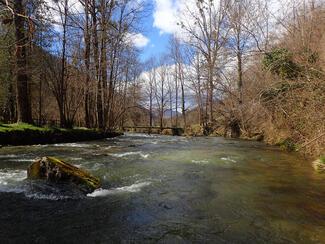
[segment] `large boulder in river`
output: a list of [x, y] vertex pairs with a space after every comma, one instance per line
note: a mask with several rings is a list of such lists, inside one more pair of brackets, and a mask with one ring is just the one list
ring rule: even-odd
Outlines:
[[44, 157], [37, 160], [30, 165], [27, 170], [27, 175], [28, 179], [36, 180], [41, 179], [56, 183], [69, 183], [76, 185], [82, 192], [89, 193], [100, 187], [100, 180], [84, 170], [67, 163], [59, 159], [52, 157]]

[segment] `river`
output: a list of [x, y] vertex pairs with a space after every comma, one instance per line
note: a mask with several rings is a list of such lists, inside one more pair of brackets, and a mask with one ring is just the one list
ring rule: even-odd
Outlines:
[[[149, 242], [166, 243], [325, 243], [325, 176], [313, 171], [309, 162], [295, 154], [285, 153], [276, 148], [257, 142], [242, 141], [211, 137], [192, 138], [138, 134], [127, 134], [117, 138], [89, 142], [15, 147], [4, 147], [0, 149], [0, 243], [128, 243], [132, 242], [143, 243]], [[45, 155], [59, 157], [100, 177], [103, 183], [102, 188], [86, 196], [69, 189], [58, 189], [44, 183], [33, 183], [26, 181], [26, 169], [33, 159]]]

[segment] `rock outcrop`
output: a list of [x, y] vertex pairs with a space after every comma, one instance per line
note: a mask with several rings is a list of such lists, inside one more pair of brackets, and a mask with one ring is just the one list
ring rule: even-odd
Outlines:
[[100, 180], [84, 170], [67, 163], [59, 159], [52, 157], [44, 157], [39, 159], [34, 162], [28, 167], [27, 172], [28, 179], [34, 180], [41, 179], [51, 182], [58, 183], [67, 183], [76, 185], [81, 191], [85, 193], [89, 193], [100, 187]]

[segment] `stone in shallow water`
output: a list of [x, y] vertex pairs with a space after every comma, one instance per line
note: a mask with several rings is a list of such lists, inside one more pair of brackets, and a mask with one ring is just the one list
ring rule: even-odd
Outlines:
[[59, 159], [52, 157], [44, 157], [37, 160], [30, 165], [27, 170], [27, 178], [33, 180], [42, 179], [46, 180], [50, 182], [59, 183], [70, 183], [75, 185], [82, 191], [86, 193], [92, 192], [97, 189], [101, 186], [99, 178], [93, 176], [89, 173], [79, 168], [65, 162]]
[[321, 160], [319, 159], [317, 160], [316, 160], [313, 162], [312, 163], [313, 168], [317, 171], [321, 173], [325, 173], [325, 163], [321, 162]]

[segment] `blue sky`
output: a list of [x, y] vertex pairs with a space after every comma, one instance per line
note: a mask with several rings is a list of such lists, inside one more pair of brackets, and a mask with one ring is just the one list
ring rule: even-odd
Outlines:
[[151, 11], [148, 17], [142, 20], [141, 25], [143, 25], [144, 32], [140, 34], [135, 38], [134, 42], [136, 46], [142, 48], [141, 60], [144, 61], [153, 56], [158, 57], [159, 55], [168, 51], [169, 41], [170, 36], [180, 30], [177, 24], [177, 17], [178, 11], [181, 7], [183, 3], [188, 2], [194, 0], [147, 0], [151, 6]]
[[154, 22], [153, 12], [149, 13], [151, 14], [143, 21], [147, 24], [144, 27], [145, 30], [143, 34], [145, 36], [149, 39], [149, 41], [147, 45], [141, 49], [142, 51], [141, 56], [141, 60], [144, 61], [148, 59], [153, 56], [157, 57], [158, 56], [163, 53], [167, 51], [168, 46], [169, 38], [171, 34], [167, 33], [162, 33], [161, 30], [156, 27], [153, 26]]
[[[134, 45], [142, 51], [140, 57], [142, 62], [153, 56], [158, 57], [162, 53], [166, 52], [168, 47], [169, 37], [174, 31], [174, 27], [176, 22], [175, 17], [176, 3], [183, 0], [131, 0], [130, 2], [134, 1], [138, 1], [143, 2], [148, 4], [148, 8], [151, 12], [138, 23], [139, 27], [142, 31], [140, 33], [138, 32], [129, 33], [129, 38]], [[58, 12], [58, 4], [51, 0], [45, 0], [52, 10], [51, 13], [53, 20], [58, 23], [61, 23], [61, 18]], [[83, 5], [77, 0], [69, 0], [69, 10], [73, 13], [82, 13], [84, 9]], [[60, 30], [60, 26], [56, 24], [56, 28]]]

